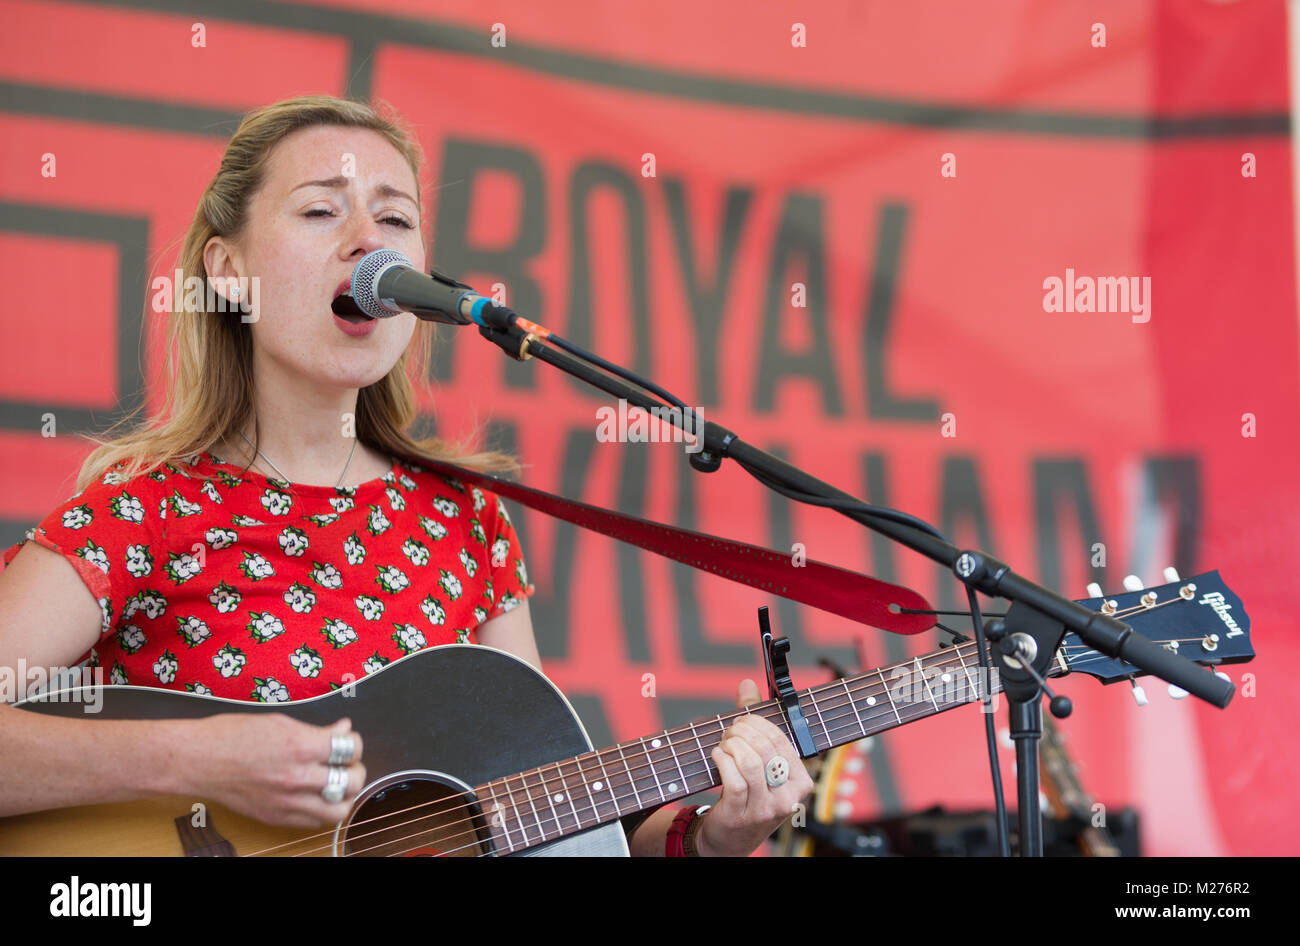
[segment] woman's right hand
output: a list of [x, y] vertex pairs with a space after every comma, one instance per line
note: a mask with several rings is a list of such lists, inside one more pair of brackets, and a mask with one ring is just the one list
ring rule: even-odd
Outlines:
[[[195, 738], [186, 751], [183, 793], [191, 792], [221, 804], [241, 814], [270, 824], [310, 828], [342, 822], [365, 781], [361, 734], [354, 732], [347, 717], [325, 727], [297, 721], [284, 714], [262, 715], [228, 713], [193, 721]], [[342, 802], [330, 804], [321, 795], [327, 784], [332, 735], [351, 734], [357, 744], [353, 759], [345, 768], [349, 781]]]

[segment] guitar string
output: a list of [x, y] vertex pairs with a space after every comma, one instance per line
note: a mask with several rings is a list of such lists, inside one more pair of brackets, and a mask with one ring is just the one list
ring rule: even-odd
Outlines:
[[[526, 777], [534, 772], [524, 773], [493, 781], [503, 783], [510, 807], [514, 809], [515, 821], [518, 827], [512, 830], [518, 830], [525, 840], [526, 844], [538, 843], [547, 840], [546, 834], [549, 829], [543, 826], [542, 819], [534, 807], [533, 820], [537, 822], [536, 830], [539, 836], [539, 842], [533, 842], [529, 837], [527, 825], [528, 818], [514, 798], [515, 788], [510, 784], [514, 778], [518, 778], [520, 783], [519, 791], [524, 792], [531, 802], [530, 790], [534, 791], [538, 788], [544, 788], [550, 795], [550, 783], [555, 782], [566, 790], [562, 793], [570, 802], [570, 807], [574, 809], [574, 815], [564, 815], [558, 814], [555, 806], [551, 804], [552, 814], [544, 820], [556, 821], [556, 827], [563, 831], [561, 818], [573, 818], [576, 825], [580, 824], [583, 816], [577, 814], [577, 808], [567, 781], [576, 777], [583, 783], [582, 788], [586, 788], [586, 776], [593, 776], [598, 773], [595, 767], [584, 766], [583, 757], [576, 757], [572, 763], [574, 770], [567, 772], [562, 771], [557, 764], [557, 775], [548, 775], [539, 769], [534, 771], [538, 778], [538, 784], [530, 787]], [[830, 728], [829, 723], [835, 723], [841, 719], [848, 719], [850, 714], [846, 713], [838, 716], [832, 715], [828, 718], [826, 714], [850, 705], [843, 694], [839, 694], [834, 683], [822, 685], [831, 688], [830, 700], [823, 696], [817, 703], [817, 710], [827, 710], [819, 714], [823, 730], [832, 741], [846, 728], [851, 730], [861, 727], [835, 725], [836, 737], [830, 736]], [[700, 750], [702, 745], [699, 735], [692, 724], [677, 730], [671, 730], [664, 733], [668, 740], [667, 746], [661, 747], [665, 752], [672, 753], [673, 759], [684, 779], [688, 781], [696, 776], [717, 770], [706, 762], [704, 770], [700, 772], [693, 771], [700, 762], [688, 761], [684, 764], [692, 769], [691, 775], [687, 776], [681, 762], [676, 757], [676, 746], [673, 738], [674, 734], [683, 735], [687, 730], [691, 730], [688, 742], [692, 740], [696, 742], [695, 746], [687, 746], [687, 754], [693, 755]], [[626, 784], [631, 790], [630, 794], [619, 794], [615, 789], [614, 780], [610, 778], [611, 784], [610, 793], [612, 797], [616, 813], [621, 812], [622, 806], [617, 802], [634, 797], [639, 804], [643, 791], [636, 787], [636, 780], [630, 773]], [[418, 808], [449, 801], [454, 802], [459, 799], [455, 798], [431, 802], [368, 819], [352, 824], [354, 828], [363, 824], [384, 819], [390, 819], [407, 811], [412, 811]], [[904, 707], [908, 709], [909, 718], [903, 722], [913, 721], [933, 714], [930, 709], [931, 705], [937, 702], [932, 693], [930, 702], [922, 700], [914, 701], [925, 708], [918, 714], [913, 714], [908, 704], [910, 700], [904, 703]], [[591, 800], [583, 802], [584, 814], [588, 816], [594, 814], [599, 818], [599, 803], [588, 789], [588, 794]], [[425, 820], [429, 818], [446, 816], [455, 813], [458, 807], [454, 803], [451, 807], [405, 823], [414, 823], [419, 820]], [[867, 691], [876, 691], [880, 687], [879, 692], [887, 692], [888, 688], [873, 682], [866, 687], [849, 688], [850, 692], [860, 695]], [[950, 658], [951, 651], [944, 655], [942, 660], [922, 668], [925, 669], [937, 669], [947, 665], [956, 670], [956, 666]], [[650, 751], [643, 750], [649, 761], [642, 763], [638, 763], [637, 768], [650, 769], [657, 765], [662, 763], [663, 759], [656, 761]], [[881, 712], [875, 713], [868, 709], [866, 716], [876, 722], [882, 718], [887, 718], [896, 707], [892, 707], [890, 711], [886, 711], [882, 704]], [[777, 722], [784, 722], [784, 716], [779, 707], [769, 706], [760, 715], [767, 716], [769, 712], [775, 717]], [[602, 750], [598, 753], [584, 754], [587, 762], [595, 761], [599, 764], [611, 750]], [[939, 707], [935, 712], [962, 705], [973, 700], [964, 700], [950, 701], [945, 697], [943, 707]], [[442, 827], [449, 828], [459, 824], [468, 826], [476, 817], [471, 813], [471, 817]], [[354, 835], [348, 840], [353, 840], [372, 835], [379, 832], [371, 832], [368, 834]], [[462, 803], [458, 808], [469, 811], [474, 805]], [[513, 842], [509, 838], [509, 832], [513, 829], [505, 828], [507, 843], [513, 846]], [[974, 654], [965, 654], [959, 648], [957, 652], [959, 661], [962, 656], [974, 656]], [[869, 677], [879, 674], [869, 671], [859, 677]], [[289, 844], [302, 844], [310, 838], [296, 840]], [[389, 831], [402, 825], [390, 825], [382, 830]], [[744, 715], [741, 711], [730, 715], [729, 718]], [[969, 675], [970, 668], [963, 661], [962, 665]], [[716, 779], [710, 776], [712, 787], [717, 785]], [[904, 665], [900, 664], [893, 668], [879, 668], [882, 669], [898, 669]], [[856, 713], [854, 719], [861, 718], [862, 713]], [[549, 768], [557, 763], [552, 763], [541, 768]], [[1099, 654], [1098, 659], [1109, 659]], [[721, 724], [721, 713], [716, 720]], [[902, 719], [902, 714], [897, 712], [898, 719]], [[660, 796], [665, 795], [660, 786]], [[291, 845], [281, 845], [277, 847], [283, 847]], [[855, 695], [854, 703], [858, 702]], [[644, 742], [644, 740], [637, 740], [636, 742]], [[263, 851], [256, 854], [267, 853]], [[1075, 665], [1080, 662], [1076, 660]], [[606, 771], [605, 776], [609, 778]], [[596, 758], [592, 759], [593, 754]], [[1188, 638], [1192, 640], [1197, 638]], [[327, 835], [318, 835], [322, 837]], [[320, 850], [325, 848], [316, 848]]]
[[[502, 783], [505, 793], [508, 797], [510, 807], [514, 809], [515, 819], [519, 826], [520, 833], [527, 839], [528, 835], [526, 827], [528, 819], [526, 814], [514, 797], [515, 791], [520, 791], [531, 801], [530, 792], [536, 791], [537, 787], [544, 788], [548, 795], [550, 794], [551, 783], [554, 782], [564, 787], [564, 795], [570, 799], [570, 804], [576, 811], [576, 807], [573, 803], [569, 789], [568, 780], [577, 776], [581, 781], [586, 782], [586, 776], [595, 776], [596, 768], [588, 766], [584, 766], [583, 757], [576, 757], [571, 764], [574, 769], [568, 772], [563, 772], [557, 767], [557, 775], [548, 775], [540, 769], [533, 772], [523, 773], [493, 781]], [[405, 812], [448, 802], [454, 802], [458, 799], [441, 799], [436, 801], [426, 803], [406, 809], [388, 813], [384, 815], [354, 823], [351, 827], [355, 828], [370, 821], [377, 821], [398, 816]], [[825, 710], [832, 711], [849, 705], [833, 684], [823, 685], [832, 688], [834, 698], [833, 702], [824, 696], [818, 704], [818, 709], [822, 709], [821, 702], [826, 702]], [[618, 800], [624, 799], [635, 796], [638, 802], [642, 801], [640, 797], [642, 790], [636, 787], [636, 779], [629, 774], [627, 785], [632, 791], [632, 795], [619, 795], [611, 790], [611, 794], [615, 800], [615, 811], [621, 814], [621, 805], [616, 804]], [[693, 729], [693, 725], [663, 733], [668, 739], [668, 745], [662, 748], [666, 751], [671, 751], [677, 748], [673, 739], [673, 734], [684, 734], [685, 730]], [[655, 760], [652, 753], [642, 748], [642, 751], [649, 761], [642, 763], [638, 763], [636, 767], [640, 769], [650, 769], [664, 760]], [[603, 750], [599, 753], [584, 754], [587, 762], [596, 761], [599, 766], [605, 755], [622, 748], [620, 745], [613, 750]], [[693, 755], [700, 747], [698, 731], [692, 731], [689, 736], [698, 743], [695, 747], [688, 747], [688, 754]], [[537, 832], [544, 838], [547, 829], [541, 826], [541, 820], [534, 805], [534, 815], [533, 820], [538, 822]], [[890, 714], [882, 708], [880, 713], [867, 712], [867, 716], [876, 721], [882, 717], [887, 718]], [[766, 708], [773, 713], [778, 723], [784, 722], [784, 717], [777, 707], [770, 706]], [[452, 807], [437, 812], [425, 817], [435, 817], [450, 814], [456, 810], [454, 803]], [[920, 716], [913, 716], [912, 719], [917, 719], [931, 714], [928, 703], [921, 701], [917, 701], [926, 707]], [[950, 701], [945, 698], [945, 703], [949, 704], [946, 708], [953, 708], [971, 700]], [[585, 802], [582, 807], [598, 814], [598, 804]], [[288, 844], [276, 846], [283, 847], [304, 843], [312, 838], [299, 838]], [[942, 667], [946, 664], [951, 666], [951, 662], [945, 654], [945, 659], [941, 662], [930, 665], [934, 668]], [[533, 786], [528, 785], [527, 776], [534, 774], [537, 776], [537, 785]], [[839, 716], [829, 716], [829, 722], [835, 722], [840, 719], [847, 719], [850, 714], [843, 714]], [[559, 824], [554, 805], [552, 805], [552, 814], [547, 820], [555, 820]], [[859, 686], [853, 689], [856, 694], [860, 695], [864, 692], [864, 687]], [[865, 689], [874, 691], [878, 685], [873, 682]], [[520, 786], [516, 789], [512, 783], [515, 778], [519, 778]], [[473, 804], [461, 804], [461, 809], [469, 809]], [[744, 714], [737, 712], [729, 715], [729, 719]], [[827, 722], [827, 714], [822, 712], [822, 721]], [[872, 671], [859, 676], [864, 677], [873, 676]], [[316, 837], [326, 837], [334, 832], [328, 832]], [[836, 729], [837, 733], [845, 727], [837, 725]], [[275, 848], [260, 852], [255, 852], [256, 854], [267, 853]], [[542, 767], [548, 769], [556, 763], [552, 763]], [[721, 724], [721, 713], [715, 720]], [[386, 830], [392, 830], [396, 825], [389, 825]], [[687, 762], [692, 767], [699, 763]], [[677, 764], [675, 751], [673, 761]], [[825, 727], [825, 731], [829, 733], [829, 727]], [[693, 772], [692, 777], [697, 774], [702, 774]], [[547, 805], [543, 804], [543, 812]], [[708, 771], [707, 762], [705, 771]], [[604, 774], [608, 777], [607, 770]], [[622, 777], [620, 772], [618, 779]], [[1080, 662], [1076, 659], [1075, 664]], [[592, 756], [598, 757], [593, 760]], [[359, 836], [353, 834], [354, 838]], [[637, 740], [636, 743], [644, 740]], [[664, 795], [661, 789], [660, 794]], [[969, 667], [965, 667], [968, 672]], [[611, 779], [611, 784], [615, 781]], [[581, 787], [586, 788], [585, 784]], [[571, 817], [567, 815], [562, 817]]]
[[[318, 838], [329, 837], [333, 835], [333, 830], [327, 832], [323, 832], [314, 836], [310, 836], [270, 847], [246, 856], [258, 856], [281, 848], [303, 843], [314, 838]], [[376, 817], [372, 819], [366, 819], [359, 822], [353, 822], [353, 828], [367, 823], [367, 820], [379, 820], [383, 818], [387, 818], [400, 813], [433, 804], [438, 802], [427, 802], [417, 806], [411, 806], [411, 808], [399, 810], [399, 811]], [[1151, 610], [1151, 607], [1139, 605], [1128, 609], [1117, 612], [1117, 616], [1125, 616], [1132, 613], [1136, 613]], [[506, 785], [507, 793], [513, 795], [514, 789], [509, 786], [509, 779], [516, 776], [511, 776], [497, 781], [505, 781]], [[1158, 606], [1162, 606], [1166, 604], [1176, 603], [1185, 599], [1180, 597], [1176, 598], [1172, 598], [1160, 603]], [[861, 679], [871, 676], [878, 671], [867, 671], [857, 675]], [[603, 755], [604, 753], [621, 749], [623, 743], [611, 749], [601, 750], [599, 754]], [[923, 660], [928, 659], [944, 652], [935, 652], [920, 658]], [[1084, 647], [1086, 645], [1066, 645], [1062, 644], [1063, 649]], [[526, 789], [527, 785], [523, 777], [523, 773], [517, 776], [521, 779], [522, 790]], [[877, 669], [886, 669], [893, 670], [904, 665], [900, 664], [892, 667], [882, 668]], [[541, 784], [545, 785], [549, 777], [542, 775], [542, 780]], [[653, 765], [653, 758], [650, 763], [645, 763], [646, 768]], [[838, 703], [830, 709], [838, 708], [843, 705]], [[1098, 655], [1098, 659], [1110, 659], [1102, 655]], [[579, 764], [578, 771], [580, 775], [583, 771]], [[957, 651], [959, 654], [961, 645], [957, 645]], [[834, 697], [839, 698], [839, 694], [837, 690]], [[827, 686], [833, 687], [834, 683], [827, 684]], [[668, 735], [673, 731], [669, 731], [664, 734]], [[634, 778], [630, 778], [630, 782], [634, 782]], [[963, 643], [968, 644], [973, 643], [968, 641]], [[833, 720], [840, 717], [832, 717]], [[640, 763], [637, 767], [641, 767]], [[911, 660], [906, 663], [911, 663]], [[937, 665], [942, 667], [942, 664]], [[514, 804], [512, 800], [512, 806]], [[1077, 659], [1075, 662], [1078, 663]]]

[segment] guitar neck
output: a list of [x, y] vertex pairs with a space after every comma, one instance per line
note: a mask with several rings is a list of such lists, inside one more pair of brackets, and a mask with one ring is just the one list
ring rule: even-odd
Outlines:
[[[500, 852], [513, 853], [718, 786], [721, 780], [710, 756], [732, 721], [745, 713], [736, 711], [550, 764], [480, 785], [475, 788], [488, 828]], [[983, 694], [1001, 692], [1000, 680], [979, 667], [976, 643], [966, 642], [903, 662], [798, 692], [797, 696], [818, 753], [984, 698]], [[794, 741], [783, 706], [774, 700], [750, 706], [746, 712], [766, 717]], [[1053, 676], [1065, 672], [1063, 665], [1053, 665]]]

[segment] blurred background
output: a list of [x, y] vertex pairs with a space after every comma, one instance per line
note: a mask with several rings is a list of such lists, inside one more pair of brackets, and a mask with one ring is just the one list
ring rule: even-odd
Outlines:
[[[149, 278], [170, 273], [178, 243], [242, 113], [285, 97], [315, 91], [390, 103], [411, 123], [427, 154], [425, 225], [434, 263], [567, 337], [650, 377], [748, 440], [869, 501], [905, 509], [1073, 598], [1094, 580], [1110, 593], [1131, 573], [1153, 586], [1170, 564], [1185, 578], [1215, 569], [1244, 602], [1258, 659], [1226, 668], [1239, 693], [1226, 711], [1171, 696], [1153, 680], [1139, 709], [1129, 688], [1075, 674], [1058, 684], [1077, 709], [1061, 726], [1082, 786], [1109, 810], [1134, 809], [1148, 855], [1300, 853], [1295, 686], [1300, 511], [1296, 491], [1300, 437], [1293, 126], [1293, 19], [1282, 0], [1021, 0], [872, 2], [460, 2], [425, 0], [5, 2], [0, 14], [0, 283], [7, 287], [0, 352], [0, 538], [7, 547], [72, 491], [85, 439], [159, 391], [161, 316], [149, 311]], [[941, 636], [896, 637], [690, 569], [513, 506], [537, 593], [531, 608], [547, 673], [569, 695], [598, 747], [730, 708], [741, 676], [761, 677], [755, 608], [770, 604], [776, 633], [790, 636], [796, 686], [830, 680], [818, 658], [876, 667], [936, 649]], [[914, 587], [938, 607], [956, 607], [959, 587], [935, 565], [828, 511], [793, 505], [730, 466], [706, 477], [691, 470], [680, 445], [598, 443], [596, 409], [611, 400], [535, 362], [516, 365], [473, 333], [444, 331], [422, 426], [453, 438], [475, 433], [521, 457], [524, 483], [633, 514], [806, 556]], [[829, 812], [866, 821], [930, 807], [973, 811], [992, 807], [981, 713], [969, 706], [872, 738], [824, 789]], [[1047, 280], [1136, 276], [1145, 312], [1047, 311]], [[1001, 748], [1009, 804], [1014, 805], [1014, 754]]]

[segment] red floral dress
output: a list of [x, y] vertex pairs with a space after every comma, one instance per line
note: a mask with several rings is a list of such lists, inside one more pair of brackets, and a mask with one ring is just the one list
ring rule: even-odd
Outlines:
[[[67, 557], [98, 601], [103, 619], [99, 643], [81, 658], [108, 669], [108, 683], [161, 687], [242, 700], [277, 702], [313, 697], [350, 683], [401, 657], [433, 645], [474, 641], [478, 624], [512, 609], [533, 592], [510, 518], [497, 495], [398, 461], [385, 476], [345, 489], [287, 484], [203, 454], [125, 482], [113, 470], [53, 512], [28, 538]], [[22, 544], [6, 552], [7, 564]]]

